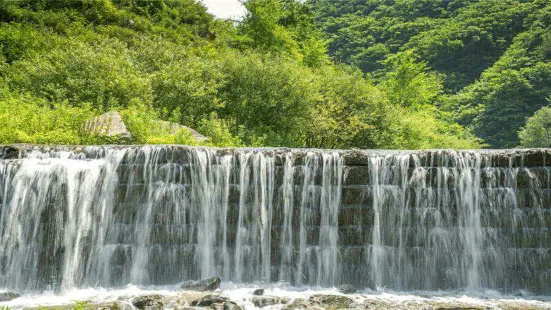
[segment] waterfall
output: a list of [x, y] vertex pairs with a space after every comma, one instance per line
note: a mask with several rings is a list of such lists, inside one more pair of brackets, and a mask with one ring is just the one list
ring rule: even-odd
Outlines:
[[507, 292], [523, 290], [551, 295], [548, 284], [551, 280], [551, 158], [548, 150], [470, 151], [341, 151], [272, 149], [223, 149], [175, 146], [147, 146], [55, 147], [17, 146], [19, 152], [0, 152], [0, 266], [0, 288], [28, 291], [85, 287], [117, 287], [131, 283], [137, 285], [162, 285], [215, 276], [236, 283], [261, 283], [282, 282], [296, 286], [331, 287], [346, 283], [368, 288], [384, 287], [395, 290], [469, 290], [492, 289]]

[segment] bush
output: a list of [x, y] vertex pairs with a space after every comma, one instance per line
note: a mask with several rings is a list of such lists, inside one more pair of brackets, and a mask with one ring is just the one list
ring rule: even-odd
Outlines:
[[37, 97], [55, 101], [66, 101], [75, 107], [89, 102], [97, 109], [104, 111], [129, 106], [131, 102], [138, 100], [150, 104], [152, 100], [151, 89], [149, 79], [141, 74], [134, 65], [124, 46], [119, 42], [111, 40], [106, 40], [98, 45], [92, 45], [80, 42], [68, 41], [65, 45], [43, 53], [39, 53], [18, 61], [5, 70], [6, 80], [11, 88], [30, 93]]
[[93, 116], [92, 110], [89, 106], [73, 107], [65, 103], [53, 103], [29, 96], [17, 96], [19, 97], [4, 98], [0, 99], [0, 122], [2, 125], [0, 128], [0, 144], [19, 143], [62, 144], [80, 144], [84, 142], [93, 143], [94, 141], [87, 140], [82, 130], [84, 120]]

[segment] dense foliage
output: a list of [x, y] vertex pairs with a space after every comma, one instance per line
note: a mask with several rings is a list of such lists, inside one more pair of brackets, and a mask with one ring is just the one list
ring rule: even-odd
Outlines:
[[551, 107], [544, 107], [538, 111], [531, 117], [527, 120], [525, 128], [524, 126], [519, 133], [520, 142], [523, 147], [544, 147], [551, 148]]
[[[428, 99], [430, 103], [451, 114], [452, 118], [471, 130], [491, 147], [514, 147], [519, 145], [517, 132], [524, 125], [527, 118], [547, 104], [546, 99], [551, 93], [551, 2], [547, 0], [343, 0], [307, 0], [316, 13], [316, 23], [328, 39], [328, 49], [332, 59], [359, 67], [369, 76], [382, 84], [388, 75], [387, 63], [403, 53], [410, 53], [434, 75], [431, 84], [423, 87], [430, 93], [442, 86], [442, 94]], [[408, 71], [410, 75], [415, 75], [415, 69]], [[402, 94], [391, 92], [391, 97]], [[405, 92], [410, 93], [408, 89], [401, 88]]]
[[[399, 9], [403, 13], [388, 13], [402, 20], [377, 26], [383, 33], [370, 32], [370, 24], [384, 20], [376, 16], [368, 17], [355, 32], [332, 32], [329, 25], [320, 29], [309, 4], [295, 0], [246, 0], [247, 15], [239, 22], [217, 20], [207, 12], [203, 4], [194, 0], [72, 0], [60, 1], [38, 0], [0, 0], [0, 118], [0, 143], [26, 142], [33, 143], [110, 143], [83, 131], [83, 124], [93, 116], [115, 110], [119, 112], [138, 143], [197, 143], [184, 133], [174, 134], [162, 127], [157, 120], [165, 120], [187, 125], [210, 137], [209, 144], [223, 146], [278, 146], [332, 148], [477, 148], [481, 142], [455, 121], [464, 119], [451, 112], [452, 105], [480, 109], [479, 105], [468, 105], [459, 100], [445, 101], [446, 111], [439, 105], [452, 91], [470, 83], [481, 72], [491, 67], [510, 44], [526, 48], [514, 35], [524, 23], [503, 25], [511, 16], [534, 17], [529, 8], [511, 6], [510, 11], [479, 15], [490, 19], [487, 26], [503, 34], [485, 55], [476, 74], [462, 67], [473, 55], [448, 64], [436, 54], [426, 54], [439, 47], [427, 47], [424, 54], [413, 48], [401, 48], [414, 41], [401, 39], [445, 23], [448, 15], [456, 16], [467, 1], [453, 1], [456, 13], [446, 13], [426, 0], [427, 9], [413, 10], [390, 5], [384, 10]], [[446, 47], [448, 60], [463, 54], [461, 47], [452, 50]], [[331, 9], [335, 0], [318, 4], [319, 13]], [[429, 44], [434, 35], [417, 38], [418, 45]], [[336, 19], [347, 11], [338, 5], [334, 5]], [[525, 80], [545, 71], [521, 73]], [[364, 36], [365, 42], [357, 42], [345, 36]], [[376, 7], [376, 1], [358, 1]], [[403, 28], [404, 33], [398, 34], [397, 25]], [[365, 75], [356, 66], [373, 74]], [[333, 36], [328, 44], [324, 35]], [[467, 97], [469, 93], [462, 91], [460, 96]], [[414, 14], [424, 15], [418, 21]], [[444, 74], [457, 71], [457, 76]]]

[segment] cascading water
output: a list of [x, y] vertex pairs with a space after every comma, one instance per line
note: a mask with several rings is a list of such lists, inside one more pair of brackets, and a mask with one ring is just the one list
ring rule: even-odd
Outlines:
[[25, 291], [95, 286], [116, 287], [131, 283], [139, 285], [159, 285], [215, 276], [234, 282], [285, 282], [292, 285], [329, 287], [348, 282], [363, 287], [385, 287], [396, 290], [474, 290], [485, 288], [505, 291], [526, 290], [550, 295], [551, 261], [550, 159], [546, 151], [426, 151], [412, 152], [295, 150], [279, 149], [219, 149], [166, 146], [58, 148], [48, 150], [27, 146], [15, 157], [1, 151], [0, 171], [0, 287]]

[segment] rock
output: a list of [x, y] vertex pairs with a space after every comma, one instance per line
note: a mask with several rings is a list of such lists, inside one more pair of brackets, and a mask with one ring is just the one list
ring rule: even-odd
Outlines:
[[197, 300], [191, 302], [191, 306], [196, 307], [208, 307], [214, 304], [221, 304], [226, 302], [230, 300], [226, 297], [225, 297], [218, 295], [207, 295]]
[[13, 146], [4, 146], [0, 148], [0, 159], [15, 159], [19, 158], [19, 150], [17, 147]]
[[189, 132], [196, 141], [200, 142], [208, 140], [209, 138], [199, 133], [193, 129], [189, 127], [172, 122], [164, 121], [159, 121], [157, 122], [163, 130], [167, 130], [170, 134], [174, 135], [178, 134], [182, 131], [184, 131]]
[[252, 294], [256, 296], [260, 296], [264, 295], [264, 289], [261, 288], [259, 289], [254, 290]]
[[221, 279], [217, 277], [213, 277], [213, 278], [206, 279], [199, 281], [188, 281], [184, 282], [181, 286], [181, 288], [186, 290], [201, 291], [213, 291], [219, 288], [221, 281]]
[[354, 302], [352, 299], [345, 296], [335, 295], [325, 295], [317, 294], [319, 295], [314, 295], [309, 298], [309, 300], [312, 304], [330, 308], [335, 309], [348, 309], [353, 308]]
[[267, 296], [264, 296], [260, 297], [254, 297], [250, 300], [255, 306], [260, 308], [268, 306], [271, 306], [279, 304], [285, 304], [289, 302], [291, 300], [288, 298], [283, 297]]
[[160, 309], [164, 306], [163, 305], [161, 301], [164, 298], [160, 295], [143, 295], [145, 296], [140, 296], [133, 299], [132, 303], [136, 308], [141, 309], [151, 308]]
[[348, 166], [367, 166], [369, 162], [369, 159], [367, 154], [359, 150], [351, 150], [343, 153], [343, 160], [345, 165]]
[[223, 310], [242, 310], [242, 307], [241, 307], [234, 302], [232, 301], [226, 301], [223, 306]]
[[311, 309], [316, 309], [316, 307], [314, 307], [306, 300], [302, 298], [297, 298], [289, 305], [283, 308], [283, 310], [289, 310], [306, 309], [313, 310]]
[[130, 143], [132, 140], [132, 135], [127, 129], [119, 113], [115, 111], [112, 111], [99, 116], [85, 122], [84, 129], [88, 134], [95, 135], [108, 138], [113, 139], [112, 143]]
[[348, 284], [344, 284], [338, 287], [339, 291], [340, 292], [344, 294], [351, 294], [356, 292], [357, 290], [355, 286]]
[[[103, 303], [101, 304], [92, 304], [85, 308], [87, 309], [104, 310], [130, 310], [134, 309], [132, 306], [127, 304], [128, 303], [114, 301], [116, 302]], [[59, 309], [57, 308], [52, 308], [55, 309]]]
[[18, 298], [22, 295], [16, 293], [10, 292], [0, 292], [0, 302], [5, 302], [10, 301], [14, 299]]
[[[381, 300], [366, 300], [363, 304], [363, 308], [366, 309], [394, 309], [397, 307], [391, 303], [387, 301]], [[424, 308], [422, 307], [417, 307], [422, 309]], [[429, 308], [427, 309], [431, 309], [433, 308]]]
[[482, 307], [478, 307], [464, 306], [466, 307], [461, 306], [457, 307], [455, 306], [452, 306], [448, 307], [438, 307], [434, 309], [437, 310], [481, 310], [486, 309]]

